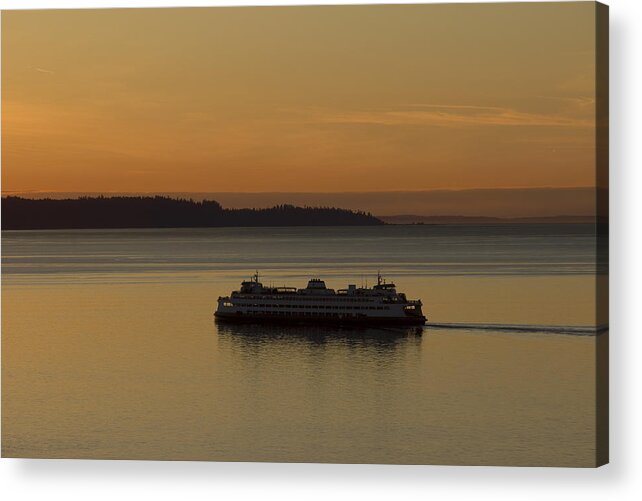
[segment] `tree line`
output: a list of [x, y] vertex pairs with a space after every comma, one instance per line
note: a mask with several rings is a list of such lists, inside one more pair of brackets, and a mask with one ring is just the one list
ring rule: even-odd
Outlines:
[[336, 226], [379, 225], [384, 223], [369, 213], [329, 207], [302, 207], [285, 204], [263, 209], [225, 209], [215, 200], [194, 201], [190, 199], [149, 196], [82, 197], [70, 199], [34, 199], [12, 196], [2, 197], [2, 230], [50, 229], [155, 228], [261, 226]]

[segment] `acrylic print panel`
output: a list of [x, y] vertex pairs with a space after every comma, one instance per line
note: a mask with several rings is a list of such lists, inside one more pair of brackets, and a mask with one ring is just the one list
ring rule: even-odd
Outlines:
[[593, 2], [549, 3], [12, 11], [2, 15], [2, 455], [8, 457], [593, 467], [607, 462], [608, 232], [608, 8]]

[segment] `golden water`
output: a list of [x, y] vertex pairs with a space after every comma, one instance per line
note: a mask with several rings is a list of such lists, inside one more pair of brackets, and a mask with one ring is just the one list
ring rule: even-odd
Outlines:
[[[321, 259], [306, 230], [291, 230], [281, 251], [274, 240], [263, 248], [263, 262], [245, 262], [243, 249], [249, 243], [231, 229], [205, 233], [207, 241], [219, 240], [220, 247], [201, 247], [205, 230], [156, 232], [146, 239], [116, 232], [3, 234], [2, 339], [2, 454], [6, 457], [167, 459], [213, 460], [591, 466], [595, 463], [595, 337], [545, 332], [510, 332], [426, 328], [423, 332], [368, 329], [359, 331], [290, 327], [227, 326], [213, 324], [212, 315], [217, 296], [230, 292], [256, 265], [266, 270], [266, 279], [304, 287], [308, 271], [328, 277], [328, 286], [343, 287], [371, 271], [372, 263], [341, 262], [337, 256], [350, 256], [350, 245], [360, 247], [359, 229], [336, 236], [345, 251]], [[521, 270], [504, 273], [506, 260], [496, 258], [504, 244], [456, 255], [463, 272], [446, 271], [428, 257], [419, 262], [413, 252], [437, 246], [435, 241], [414, 242], [418, 234], [395, 236], [397, 245], [375, 254], [397, 273], [390, 276], [410, 298], [420, 297], [432, 322], [590, 326], [594, 321], [594, 279], [590, 271], [591, 250], [575, 241], [573, 255], [564, 257], [564, 273], [551, 273], [551, 258], [540, 264], [536, 253], [522, 258]], [[278, 262], [281, 255], [296, 251], [300, 261]], [[480, 260], [494, 273], [474, 272]], [[158, 254], [164, 245], [172, 259], [162, 260]], [[550, 235], [528, 236], [549, 241]], [[484, 243], [487, 236], [469, 236]]]

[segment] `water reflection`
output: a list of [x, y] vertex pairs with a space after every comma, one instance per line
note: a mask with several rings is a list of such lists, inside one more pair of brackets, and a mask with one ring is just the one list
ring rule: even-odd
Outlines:
[[239, 324], [215, 320], [215, 327], [218, 332], [220, 342], [229, 343], [239, 348], [257, 347], [263, 345], [288, 347], [299, 346], [305, 346], [309, 348], [332, 346], [359, 347], [367, 347], [379, 350], [387, 349], [393, 350], [401, 345], [405, 345], [409, 343], [419, 346], [421, 342], [423, 329], [415, 327], [365, 327], [361, 328], [332, 326], [260, 324]]

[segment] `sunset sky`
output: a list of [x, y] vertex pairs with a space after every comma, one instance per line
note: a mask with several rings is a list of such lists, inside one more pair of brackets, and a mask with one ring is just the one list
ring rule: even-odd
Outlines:
[[595, 185], [594, 147], [595, 71], [594, 6], [593, 2], [528, 4], [245, 8], [54, 11], [15, 11], [2, 13], [2, 192], [326, 192], [531, 187], [583, 187]]

